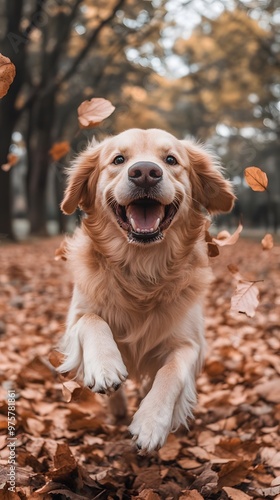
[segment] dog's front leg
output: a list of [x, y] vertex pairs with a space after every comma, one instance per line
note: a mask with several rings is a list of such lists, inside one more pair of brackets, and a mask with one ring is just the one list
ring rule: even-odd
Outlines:
[[196, 402], [195, 377], [200, 362], [201, 354], [200, 346], [196, 344], [190, 344], [175, 350], [167, 359], [165, 363], [158, 371], [156, 375], [151, 389], [142, 402], [138, 410], [135, 414], [129, 429], [133, 436], [138, 447], [149, 452], [163, 445], [169, 433], [181, 423], [186, 424], [187, 418], [192, 416], [192, 410]]
[[87, 313], [82, 315], [74, 325], [72, 325], [64, 340], [63, 352], [65, 356], [65, 361], [59, 368], [60, 372], [76, 369], [82, 373], [85, 386], [88, 386], [93, 392], [104, 393], [109, 393], [117, 389], [127, 376], [127, 371], [116, 343], [109, 325], [101, 318], [95, 314], [91, 313]]

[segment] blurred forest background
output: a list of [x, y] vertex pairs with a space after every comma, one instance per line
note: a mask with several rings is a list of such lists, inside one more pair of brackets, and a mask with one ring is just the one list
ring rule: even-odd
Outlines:
[[[15, 80], [6, 96], [0, 102], [0, 165], [5, 164], [9, 153], [17, 156], [17, 162], [9, 172], [0, 169], [0, 239], [16, 236], [51, 234], [65, 230], [68, 223], [58, 209], [65, 183], [63, 171], [73, 154], [83, 149], [93, 134], [91, 130], [79, 130], [76, 109], [82, 101], [96, 97], [108, 98], [116, 108], [115, 113], [94, 131], [97, 139], [133, 127], [147, 128], [156, 127], [168, 130], [179, 138], [190, 136], [209, 143], [222, 158], [228, 175], [234, 182], [239, 200], [232, 215], [227, 217], [226, 224], [235, 224], [242, 213], [248, 227], [262, 227], [276, 232], [280, 219], [280, 167], [278, 160], [280, 149], [280, 10], [278, 0], [94, 0], [0, 0], [0, 52], [15, 64], [17, 72]], [[269, 176], [269, 191], [254, 194], [243, 180], [244, 168], [252, 165], [261, 167]], [[63, 141], [70, 141], [70, 152], [55, 162], [49, 152], [54, 144]]]

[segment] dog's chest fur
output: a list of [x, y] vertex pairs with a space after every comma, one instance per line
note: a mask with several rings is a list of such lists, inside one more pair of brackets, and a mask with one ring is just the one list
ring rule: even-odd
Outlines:
[[[154, 356], [155, 360], [154, 366], [156, 372], [157, 366], [157, 357], [160, 363], [161, 350], [166, 353], [166, 344], [173, 341], [174, 333], [179, 338], [185, 319], [197, 298], [203, 294], [209, 281], [209, 273], [206, 266], [207, 260], [204, 254], [204, 245], [200, 246], [184, 259], [174, 259], [167, 262], [163, 259], [160, 250], [152, 263], [150, 255], [135, 256], [134, 260], [128, 259], [130, 265], [111, 262], [95, 250], [91, 240], [79, 230], [76, 240], [78, 244], [70, 245], [69, 260], [75, 262], [75, 266], [71, 266], [81, 297], [86, 297], [89, 312], [95, 313], [108, 323], [124, 359], [130, 370], [137, 377], [138, 373], [145, 373], [145, 366], [151, 365], [147, 358]], [[194, 259], [199, 265], [193, 266]], [[165, 349], [160, 348], [164, 342]]]

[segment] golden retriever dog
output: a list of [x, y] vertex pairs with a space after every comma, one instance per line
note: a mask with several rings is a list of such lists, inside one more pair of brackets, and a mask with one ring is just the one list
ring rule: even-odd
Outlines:
[[125, 398], [120, 386], [128, 376], [139, 382], [149, 381], [149, 388], [133, 418], [129, 428], [138, 448], [149, 452], [162, 446], [170, 432], [187, 423], [196, 402], [195, 380], [203, 361], [205, 348], [203, 310], [203, 299], [210, 277], [205, 239], [205, 223], [207, 213], [229, 212], [235, 199], [229, 182], [224, 179], [216, 159], [205, 148], [190, 141], [176, 139], [173, 135], [158, 129], [131, 129], [97, 143], [90, 144], [76, 159], [69, 172], [68, 186], [61, 206], [64, 214], [72, 214], [78, 206], [86, 213], [81, 225], [68, 242], [68, 258], [74, 279], [74, 290], [68, 318], [67, 330], [62, 341], [61, 350], [65, 357], [59, 372], [75, 371], [93, 392], [110, 394], [109, 405], [116, 416], [125, 415]]

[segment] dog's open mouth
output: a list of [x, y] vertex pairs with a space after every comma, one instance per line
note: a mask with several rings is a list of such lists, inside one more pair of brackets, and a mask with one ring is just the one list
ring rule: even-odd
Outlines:
[[112, 205], [117, 221], [121, 228], [127, 231], [129, 241], [133, 242], [148, 243], [158, 241], [162, 239], [163, 235], [162, 231], [168, 228], [172, 221], [178, 209], [178, 207], [174, 203], [167, 205], [162, 205], [159, 201], [147, 198], [141, 198], [132, 202], [128, 206], [123, 206], [116, 203]]

